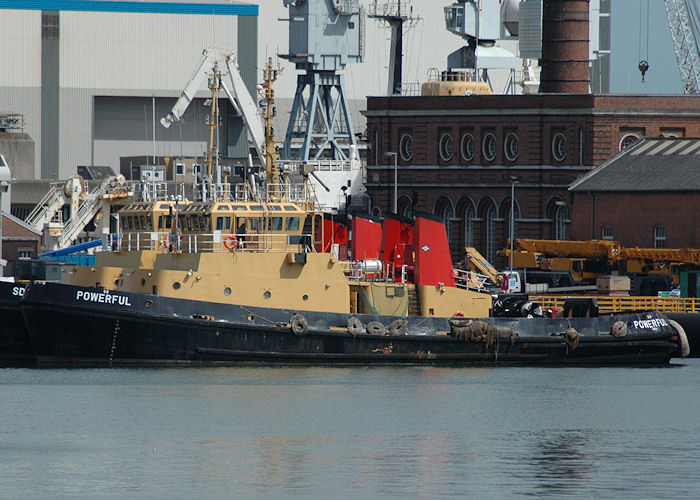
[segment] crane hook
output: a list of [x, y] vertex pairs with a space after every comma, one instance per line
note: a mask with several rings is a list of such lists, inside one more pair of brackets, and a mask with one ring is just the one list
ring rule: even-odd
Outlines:
[[650, 67], [647, 61], [645, 60], [641, 60], [638, 65], [638, 68], [641, 73], [642, 77], [642, 82], [645, 82], [645, 74], [649, 68]]

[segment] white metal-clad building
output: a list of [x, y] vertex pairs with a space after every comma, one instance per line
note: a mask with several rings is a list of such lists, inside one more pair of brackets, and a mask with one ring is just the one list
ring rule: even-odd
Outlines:
[[[206, 46], [216, 45], [238, 53], [241, 72], [249, 88], [255, 88], [256, 74], [258, 7], [254, 5], [237, 3], [109, 2], [94, 1], [42, 0], [22, 3], [0, 0], [0, 112], [22, 113], [25, 118], [26, 130], [37, 143], [35, 172], [12, 172], [16, 178], [66, 179], [76, 173], [76, 165], [108, 165], [119, 170], [119, 156], [152, 155], [200, 155], [206, 150], [208, 131], [202, 124], [205, 111], [198, 102], [187, 111], [183, 125], [164, 129], [157, 121], [167, 112], [181, 92]], [[236, 137], [229, 137], [228, 149], [237, 148]], [[156, 117], [155, 144], [153, 134], [153, 102]]]

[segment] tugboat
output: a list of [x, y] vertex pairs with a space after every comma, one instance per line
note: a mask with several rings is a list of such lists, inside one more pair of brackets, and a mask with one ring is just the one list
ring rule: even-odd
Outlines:
[[[121, 208], [117, 235], [102, 235], [103, 248], [92, 265], [65, 268], [62, 283], [32, 283], [19, 303], [40, 365], [228, 364], [245, 362], [608, 365], [661, 365], [684, 354], [685, 336], [657, 312], [601, 317], [534, 317], [492, 317], [492, 295], [475, 285], [479, 280], [469, 272], [453, 269], [444, 224], [432, 215], [420, 213], [410, 220], [391, 214], [379, 222], [367, 215], [326, 214], [317, 209], [309, 188], [280, 181], [271, 129], [273, 71], [269, 63], [265, 71], [265, 117], [267, 126], [266, 181], [261, 187], [250, 182], [233, 190], [220, 188], [211, 182], [211, 156], [199, 199], [134, 201]], [[211, 124], [218, 124], [217, 107], [213, 104]], [[215, 94], [217, 73], [209, 80]]]

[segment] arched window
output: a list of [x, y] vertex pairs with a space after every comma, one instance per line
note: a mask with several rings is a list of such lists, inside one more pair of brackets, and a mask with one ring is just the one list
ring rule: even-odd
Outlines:
[[558, 204], [555, 213], [555, 240], [564, 240], [567, 238], [566, 233], [566, 226], [569, 221], [567, 206]]
[[628, 133], [621, 138], [619, 145], [619, 150], [621, 151], [625, 149], [626, 149], [633, 144], [639, 139], [638, 135], [632, 133]]
[[453, 151], [452, 140], [452, 136], [449, 132], [442, 133], [439, 143], [439, 150], [440, 158], [445, 162], [449, 161], [452, 157]]
[[468, 162], [473, 160], [475, 151], [474, 142], [474, 136], [468, 133], [462, 136], [461, 143], [461, 147], [460, 147], [462, 159]]
[[484, 158], [489, 162], [494, 160], [496, 156], [496, 136], [492, 133], [488, 133], [484, 135], [482, 143], [482, 153]]
[[473, 206], [469, 205], [465, 210], [464, 217], [464, 245], [470, 247], [474, 247], [474, 226], [475, 212]]
[[453, 216], [453, 209], [450, 204], [446, 204], [443, 208], [442, 217], [443, 218], [447, 235], [448, 246], [451, 240], [451, 224]]
[[564, 134], [560, 132], [555, 134], [552, 140], [552, 152], [554, 159], [558, 162], [562, 162], [566, 157], [566, 138]]
[[504, 152], [505, 156], [508, 161], [515, 161], [518, 156], [518, 135], [515, 133], [509, 133], [506, 137], [504, 144]]
[[497, 215], [495, 206], [491, 205], [488, 208], [486, 212], [485, 225], [486, 259], [490, 262], [494, 262], [496, 255], [496, 240], [495, 236], [496, 220]]
[[406, 133], [401, 136], [399, 147], [399, 151], [401, 158], [405, 162], [409, 162], [413, 157], [413, 140], [410, 134]]

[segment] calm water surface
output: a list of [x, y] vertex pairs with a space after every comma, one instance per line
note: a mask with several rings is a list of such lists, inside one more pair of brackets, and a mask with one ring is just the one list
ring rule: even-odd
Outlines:
[[589, 368], [269, 367], [153, 369], [0, 369], [0, 498], [125, 498], [275, 498], [284, 497], [351, 498], [395, 497], [410, 498], [508, 498], [519, 496], [606, 498], [699, 498], [700, 492], [700, 359], [689, 359], [668, 368]]

